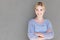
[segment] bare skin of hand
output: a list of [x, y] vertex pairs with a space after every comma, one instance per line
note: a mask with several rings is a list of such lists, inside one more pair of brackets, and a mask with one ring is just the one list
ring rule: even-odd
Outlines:
[[38, 36], [37, 40], [43, 40], [45, 38], [39, 37]]
[[42, 38], [44, 38], [44, 35], [43, 34], [39, 32], [35, 32], [35, 35], [40, 36]]
[[[37, 40], [43, 40], [44, 38], [44, 34], [43, 34], [39, 32], [35, 32], [35, 36], [36, 34], [38, 36]], [[51, 29], [48, 29], [46, 33], [52, 32], [51, 31]]]

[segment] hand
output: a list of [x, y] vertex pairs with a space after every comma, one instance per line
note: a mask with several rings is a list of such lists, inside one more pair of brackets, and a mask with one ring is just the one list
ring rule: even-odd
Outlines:
[[40, 37], [38, 37], [37, 40], [44, 40], [44, 38]]
[[39, 36], [43, 38], [45, 36], [43, 34], [39, 32], [35, 32], [35, 35]]

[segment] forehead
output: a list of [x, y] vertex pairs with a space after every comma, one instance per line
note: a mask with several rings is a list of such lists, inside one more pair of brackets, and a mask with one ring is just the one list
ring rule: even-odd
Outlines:
[[45, 8], [41, 6], [37, 6], [36, 9], [43, 9]]

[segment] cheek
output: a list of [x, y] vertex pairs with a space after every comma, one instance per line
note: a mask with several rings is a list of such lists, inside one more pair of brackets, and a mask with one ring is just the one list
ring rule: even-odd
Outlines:
[[37, 10], [36, 13], [39, 13]]
[[39, 11], [35, 11], [36, 15], [38, 12]]
[[35, 11], [36, 15], [43, 15], [44, 13], [44, 11]]
[[42, 11], [34, 11], [37, 13], [42, 13]]
[[43, 12], [36, 12], [37, 15], [43, 15], [45, 13]]

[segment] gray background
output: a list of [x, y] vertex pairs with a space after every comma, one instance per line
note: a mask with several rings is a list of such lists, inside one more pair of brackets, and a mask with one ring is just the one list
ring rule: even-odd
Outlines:
[[60, 35], [59, 37], [60, 30], [59, 32], [60, 24], [59, 26], [60, 22], [59, 20], [60, 20], [59, 16], [60, 18], [60, 7], [59, 9], [60, 5], [60, 2], [59, 4], [60, 0], [0, 0], [0, 40], [28, 40], [27, 34], [27, 30], [28, 26], [27, 27], [28, 23], [28, 19], [29, 20], [34, 17], [34, 13], [35, 15], [33, 8], [35, 3], [39, 1], [43, 1], [45, 3], [46, 7], [45, 17], [51, 20], [55, 34], [54, 39], [52, 40], [59, 40], [60, 38], [59, 39]]

